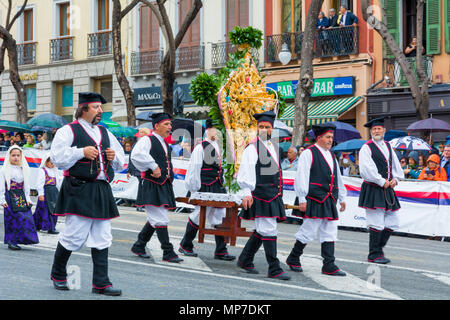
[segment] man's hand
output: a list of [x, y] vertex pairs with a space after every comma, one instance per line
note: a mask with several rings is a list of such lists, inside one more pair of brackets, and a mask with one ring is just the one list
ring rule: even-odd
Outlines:
[[160, 178], [161, 176], [161, 170], [158, 166], [155, 170], [152, 170], [152, 172], [151, 176], [155, 178]]
[[386, 179], [384, 186], [384, 187], [386, 190], [389, 186], [390, 188], [390, 182], [387, 180]]
[[45, 197], [43, 196], [39, 196], [38, 200], [39, 198], [39, 201], [44, 201], [45, 199]]
[[390, 187], [393, 188], [397, 185], [397, 181], [394, 179], [393, 178], [390, 182]]
[[242, 205], [245, 210], [249, 209], [252, 206], [253, 202], [253, 197], [251, 196], [245, 196], [242, 201]]
[[90, 160], [94, 160], [98, 155], [98, 151], [96, 147], [92, 146], [88, 146], [83, 149], [85, 158], [89, 159]]
[[346, 207], [346, 203], [344, 202], [340, 202], [340, 210], [338, 211], [342, 212], [345, 211]]
[[105, 151], [107, 160], [109, 161], [113, 161], [115, 157], [115, 151], [113, 149], [109, 148], [108, 147]]
[[6, 204], [5, 202], [2, 206], [5, 208], [9, 207], [8, 206], [7, 202]]
[[306, 212], [307, 207], [307, 203], [305, 201], [304, 203], [300, 203], [299, 206], [299, 211], [304, 212]]

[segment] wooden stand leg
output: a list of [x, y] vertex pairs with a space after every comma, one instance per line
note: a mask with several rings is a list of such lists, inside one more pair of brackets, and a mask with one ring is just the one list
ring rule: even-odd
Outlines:
[[203, 243], [204, 241], [204, 234], [206, 215], [206, 207], [202, 206], [201, 205], [200, 212], [199, 226], [198, 233], [198, 243]]

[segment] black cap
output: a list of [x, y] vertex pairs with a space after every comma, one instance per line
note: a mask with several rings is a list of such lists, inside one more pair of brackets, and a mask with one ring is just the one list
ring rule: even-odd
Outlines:
[[172, 119], [172, 116], [170, 114], [163, 112], [159, 113], [155, 113], [151, 115], [153, 127], [160, 122], [168, 119]]
[[384, 121], [385, 117], [380, 117], [371, 120], [365, 124], [364, 123], [364, 127], [366, 127], [371, 128], [375, 126], [380, 126], [384, 127]]
[[272, 111], [267, 111], [265, 112], [253, 115], [253, 116], [257, 121], [258, 123], [263, 122], [268, 122], [272, 124], [273, 127], [275, 119], [276, 118], [276, 114]]
[[207, 119], [205, 123], [205, 129], [209, 129], [213, 127], [214, 127], [213, 122], [211, 119]]
[[336, 127], [334, 124], [329, 123], [327, 124], [312, 125], [312, 129], [316, 138], [316, 139], [320, 136], [330, 131], [335, 131]]
[[90, 103], [99, 102], [106, 105], [107, 101], [101, 94], [93, 92], [80, 92], [79, 95], [78, 105], [84, 105]]

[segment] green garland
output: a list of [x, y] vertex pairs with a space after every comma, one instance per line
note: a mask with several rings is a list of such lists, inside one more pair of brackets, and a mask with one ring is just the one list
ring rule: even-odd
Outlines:
[[230, 42], [234, 45], [238, 45], [247, 44], [254, 48], [258, 49], [262, 46], [263, 34], [261, 30], [254, 28], [250, 26], [243, 28], [236, 26], [233, 30], [229, 32], [229, 36]]

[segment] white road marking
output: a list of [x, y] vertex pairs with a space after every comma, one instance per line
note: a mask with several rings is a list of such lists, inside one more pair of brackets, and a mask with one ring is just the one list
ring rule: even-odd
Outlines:
[[[347, 271], [341, 270], [347, 273], [346, 277], [325, 275], [321, 273], [322, 264], [322, 258], [307, 256], [302, 256], [301, 261], [303, 271], [302, 274], [329, 290], [365, 295], [380, 299], [388, 299], [401, 300], [402, 298], [372, 283], [359, 278], [350, 274]], [[280, 261], [285, 262], [287, 257], [288, 256], [279, 255]]]
[[431, 278], [439, 281], [447, 285], [450, 285], [450, 275], [435, 274], [427, 273], [421, 273], [424, 275]]

